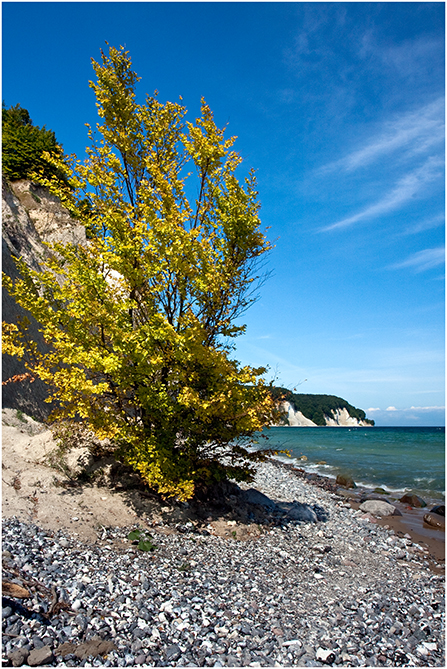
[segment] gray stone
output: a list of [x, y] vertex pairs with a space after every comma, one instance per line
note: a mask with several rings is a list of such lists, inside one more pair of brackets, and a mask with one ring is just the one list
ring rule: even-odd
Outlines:
[[2, 618], [7, 618], [11, 616], [12, 614], [12, 608], [9, 606], [5, 606], [7, 607], [2, 607]]
[[242, 498], [246, 503], [251, 504], [260, 505], [268, 508], [273, 509], [277, 506], [273, 500], [272, 500], [266, 495], [256, 489], [250, 488], [242, 493]]
[[135, 657], [134, 662], [135, 665], [141, 665], [146, 663], [146, 655], [142, 654], [140, 654]]
[[419, 615], [420, 614], [419, 607], [414, 604], [413, 604], [409, 607], [408, 612], [409, 614], [413, 616]]
[[132, 633], [134, 637], [134, 638], [141, 639], [146, 637], [147, 635], [147, 631], [137, 627], [137, 628], [134, 629]]
[[313, 658], [315, 657], [315, 655], [314, 648], [311, 646], [305, 644], [304, 647], [305, 654]]
[[20, 634], [21, 628], [21, 621], [18, 621], [13, 624], [8, 626], [4, 632], [8, 635], [15, 636]]
[[138, 613], [138, 617], [142, 618], [143, 620], [147, 621], [151, 620], [152, 616], [148, 610], [146, 610], [148, 609], [144, 607], [140, 609]]
[[378, 517], [394, 515], [402, 515], [400, 511], [396, 507], [389, 503], [383, 500], [367, 500], [361, 504], [359, 508], [365, 513], [369, 513], [374, 516]]
[[40, 637], [36, 636], [33, 636], [32, 641], [33, 645], [35, 649], [43, 648], [45, 645]]
[[174, 644], [172, 644], [167, 647], [165, 651], [166, 659], [169, 661], [173, 661], [178, 660], [181, 654], [181, 651], [178, 645]]
[[53, 662], [55, 658], [54, 658], [52, 650], [49, 646], [44, 646], [41, 648], [35, 649], [30, 652], [27, 661], [29, 666], [38, 666], [47, 665]]
[[301, 503], [295, 501], [289, 510], [287, 511], [286, 516], [289, 519], [304, 522], [316, 523], [318, 520], [317, 516], [315, 512], [308, 504]]
[[23, 665], [27, 661], [29, 654], [29, 650], [24, 648], [20, 648], [8, 654], [8, 658], [11, 662], [14, 667], [19, 667]]
[[74, 623], [83, 630], [85, 630], [86, 629], [88, 625], [88, 621], [86, 617], [82, 614], [78, 614], [74, 619]]
[[47, 645], [51, 647], [53, 647], [53, 640], [50, 635], [45, 635], [42, 639], [43, 645]]
[[114, 643], [110, 641], [105, 641], [98, 637], [95, 638], [87, 642], [80, 644], [77, 648], [74, 653], [78, 658], [82, 660], [86, 659], [90, 655], [96, 657], [100, 655], [103, 656], [116, 649], [116, 647]]
[[139, 651], [142, 647], [143, 645], [140, 639], [137, 638], [131, 645], [131, 649], [134, 653], [135, 652]]
[[402, 503], [415, 507], [419, 508], [427, 506], [426, 502], [422, 498], [415, 494], [407, 493], [398, 500]]
[[336, 484], [344, 488], [356, 488], [356, 485], [354, 481], [351, 476], [342, 474], [339, 474], [336, 479]]

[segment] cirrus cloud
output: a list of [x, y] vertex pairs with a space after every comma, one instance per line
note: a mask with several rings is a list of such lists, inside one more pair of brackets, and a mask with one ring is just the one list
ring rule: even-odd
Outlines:
[[425, 188], [428, 184], [441, 178], [443, 174], [444, 161], [440, 158], [431, 156], [419, 167], [401, 177], [392, 190], [385, 194], [376, 202], [366, 207], [362, 210], [351, 216], [347, 217], [328, 226], [323, 227], [320, 231], [323, 232], [349, 227], [362, 220], [374, 218], [382, 214], [386, 214], [403, 206], [416, 196], [422, 196]]
[[388, 268], [392, 269], [413, 268], [415, 272], [419, 273], [439, 266], [444, 264], [445, 260], [445, 249], [443, 245], [442, 247], [421, 250], [409, 256], [406, 260], [393, 264]]
[[411, 155], [421, 153], [434, 146], [444, 141], [444, 98], [440, 97], [433, 102], [423, 106], [416, 110], [405, 113], [391, 121], [385, 123], [383, 128], [377, 135], [373, 137], [361, 148], [353, 151], [344, 157], [320, 168], [318, 172], [322, 174], [342, 170], [348, 172], [364, 167], [390, 153], [403, 151]]

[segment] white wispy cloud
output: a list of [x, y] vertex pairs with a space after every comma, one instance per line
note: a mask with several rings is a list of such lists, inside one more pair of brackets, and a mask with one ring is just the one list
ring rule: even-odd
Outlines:
[[378, 216], [395, 210], [402, 206], [411, 199], [420, 194], [426, 185], [442, 177], [443, 171], [444, 161], [440, 158], [431, 155], [423, 164], [399, 179], [393, 189], [387, 193], [379, 200], [353, 215], [343, 219], [321, 229], [322, 232], [348, 227], [360, 221], [373, 218]]
[[443, 64], [438, 55], [444, 50], [444, 39], [424, 35], [391, 44], [385, 42], [368, 31], [362, 42], [363, 57], [369, 60], [373, 59], [377, 67], [391, 75], [394, 73], [398, 75], [401, 81], [414, 81], [416, 77], [421, 78], [433, 75], [433, 70], [440, 70]]
[[419, 273], [433, 268], [443, 264], [445, 260], [445, 250], [444, 246], [435, 248], [422, 250], [411, 255], [406, 260], [394, 264], [390, 266], [390, 269], [413, 268], [415, 272]]
[[382, 129], [373, 137], [368, 140], [364, 146], [353, 151], [339, 160], [330, 163], [320, 168], [318, 172], [322, 174], [330, 172], [343, 170], [349, 172], [368, 165], [388, 154], [399, 151], [402, 158], [402, 150], [411, 155], [423, 152], [444, 141], [444, 98], [439, 98], [433, 102], [423, 106], [416, 110], [403, 114], [391, 121], [385, 123]]
[[392, 421], [398, 421], [402, 419], [405, 422], [409, 420], [426, 420], [428, 414], [432, 418], [437, 416], [442, 418], [442, 414], [445, 413], [445, 406], [416, 406], [397, 408], [394, 406], [390, 406], [384, 410], [372, 407], [365, 411], [368, 416], [373, 416], [375, 421], [380, 423], [381, 420], [390, 420], [393, 415]]
[[442, 212], [436, 215], [422, 220], [414, 224], [403, 231], [402, 235], [408, 235], [415, 234], [439, 227], [445, 224], [445, 214], [446, 213]]
[[445, 406], [435, 406], [417, 407], [413, 406], [409, 408], [411, 409], [405, 409], [405, 411], [415, 411], [413, 410], [420, 411], [443, 411], [445, 410]]

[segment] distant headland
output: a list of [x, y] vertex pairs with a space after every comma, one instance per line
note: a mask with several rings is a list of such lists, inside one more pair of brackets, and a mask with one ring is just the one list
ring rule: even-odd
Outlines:
[[353, 406], [343, 399], [334, 395], [304, 394], [297, 394], [285, 388], [277, 387], [273, 390], [275, 398], [282, 400], [284, 410], [286, 414], [284, 421], [281, 425], [293, 427], [316, 427], [320, 426], [343, 427], [357, 426], [364, 427], [374, 427], [374, 420], [367, 419], [364, 411]]

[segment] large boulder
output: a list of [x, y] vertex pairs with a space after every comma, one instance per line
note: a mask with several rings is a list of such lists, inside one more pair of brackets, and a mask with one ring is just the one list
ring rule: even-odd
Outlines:
[[286, 512], [286, 519], [291, 520], [300, 521], [298, 522], [314, 523], [318, 522], [318, 517], [314, 509], [308, 504], [295, 501], [292, 504], [278, 503], [279, 508]]
[[426, 502], [422, 498], [415, 494], [409, 493], [405, 493], [399, 500], [400, 502], [416, 508], [421, 508], [427, 506]]
[[445, 517], [445, 505], [437, 505], [430, 509], [430, 513], [434, 513], [439, 515]]
[[379, 493], [366, 491], [362, 491], [360, 494], [360, 502], [364, 502], [369, 500], [373, 500], [388, 501], [387, 499], [384, 499], [384, 495], [383, 493]]
[[350, 489], [355, 488], [356, 488], [356, 485], [352, 477], [348, 475], [340, 474], [338, 474], [336, 480], [336, 484], [341, 487]]
[[259, 505], [265, 507], [269, 509], [273, 509], [276, 507], [276, 503], [267, 496], [259, 491], [252, 488], [247, 490], [242, 493], [242, 497], [243, 501], [249, 504]]
[[431, 527], [441, 530], [445, 531], [445, 517], [442, 516], [436, 513], [431, 512], [424, 515], [423, 519], [425, 523]]
[[276, 502], [258, 490], [252, 488], [242, 492], [239, 499], [244, 503], [263, 507], [265, 511], [272, 517], [287, 521], [295, 521], [307, 523], [315, 523], [321, 520], [324, 521], [328, 519], [328, 514], [322, 507], [296, 501], [290, 502]]
[[359, 508], [364, 512], [372, 515], [375, 517], [379, 517], [395, 515], [402, 515], [400, 511], [396, 507], [389, 503], [385, 501], [381, 500], [367, 500], [361, 504]]

